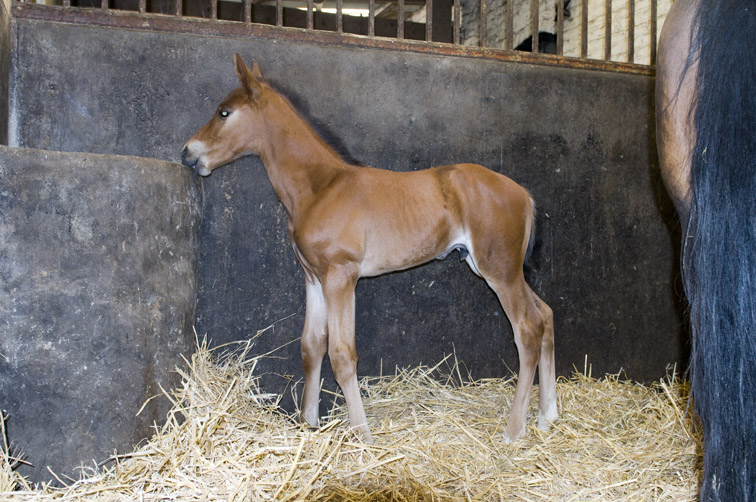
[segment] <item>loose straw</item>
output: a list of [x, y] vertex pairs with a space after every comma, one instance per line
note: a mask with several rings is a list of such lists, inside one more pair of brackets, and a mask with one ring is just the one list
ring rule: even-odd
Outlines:
[[85, 469], [85, 478], [63, 488], [33, 487], [10, 468], [19, 461], [9, 455], [5, 444], [0, 459], [0, 499], [15, 501], [75, 500], [290, 501], [621, 501], [697, 501], [702, 449], [700, 430], [686, 413], [689, 386], [673, 375], [648, 387], [623, 380], [615, 374], [594, 380], [586, 371], [558, 381], [560, 419], [548, 433], [536, 430], [537, 387], [533, 395], [526, 438], [508, 446], [504, 441], [506, 419], [514, 393], [514, 379], [463, 380], [459, 364], [450, 357], [434, 368], [422, 367], [396, 370], [395, 375], [361, 380], [367, 415], [375, 438], [375, 446], [362, 445], [348, 429], [343, 401], [338, 397], [328, 417], [323, 417], [321, 430], [306, 429], [277, 407], [280, 397], [263, 392], [254, 371], [261, 356], [252, 356], [253, 343], [243, 343], [238, 350], [211, 351], [204, 342], [181, 370], [182, 386], [168, 394], [174, 405], [165, 423], [148, 443], [102, 467]]

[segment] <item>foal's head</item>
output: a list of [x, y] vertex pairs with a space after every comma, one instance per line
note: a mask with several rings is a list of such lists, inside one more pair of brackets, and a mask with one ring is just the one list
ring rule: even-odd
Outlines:
[[258, 64], [254, 62], [251, 70], [247, 67], [240, 54], [235, 54], [235, 70], [241, 86], [230, 93], [219, 105], [213, 118], [191, 137], [184, 146], [182, 153], [182, 162], [200, 176], [207, 176], [215, 169], [243, 156], [253, 154], [260, 155], [261, 139], [264, 128], [264, 120], [259, 112], [266, 103], [271, 90], [263, 81], [262, 73]]

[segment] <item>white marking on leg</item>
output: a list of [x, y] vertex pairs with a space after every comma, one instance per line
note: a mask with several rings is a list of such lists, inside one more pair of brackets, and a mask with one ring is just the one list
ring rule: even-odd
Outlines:
[[305, 362], [305, 357], [309, 357], [309, 368], [305, 364], [305, 383], [302, 399], [301, 420], [316, 428], [319, 420], [319, 404], [320, 384], [322, 361], [327, 348], [326, 330], [327, 320], [326, 305], [320, 283], [306, 281], [306, 316], [302, 339], [303, 362]]

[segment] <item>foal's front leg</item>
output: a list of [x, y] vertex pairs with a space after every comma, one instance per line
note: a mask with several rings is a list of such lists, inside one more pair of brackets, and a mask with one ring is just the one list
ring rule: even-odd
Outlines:
[[329, 270], [323, 282], [323, 289], [327, 306], [328, 332], [328, 351], [332, 367], [336, 380], [342, 391], [346, 402], [350, 424], [353, 430], [367, 443], [373, 444], [372, 436], [369, 430], [359, 389], [356, 370], [358, 359], [355, 338], [355, 289], [358, 277], [355, 267], [348, 266], [333, 267]]
[[327, 320], [325, 300], [320, 282], [315, 279], [306, 279], [306, 314], [304, 328], [301, 340], [301, 349], [302, 359], [305, 376], [305, 381], [301, 409], [301, 420], [314, 427], [318, 427], [320, 382], [322, 362], [327, 350]]

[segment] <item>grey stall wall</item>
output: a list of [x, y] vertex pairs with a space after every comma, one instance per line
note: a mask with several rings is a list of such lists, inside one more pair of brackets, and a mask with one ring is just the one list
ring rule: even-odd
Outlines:
[[[233, 52], [260, 63], [267, 78], [302, 107], [309, 118], [330, 130], [355, 158], [367, 164], [393, 170], [411, 170], [458, 162], [478, 162], [512, 177], [531, 191], [538, 206], [538, 239], [530, 284], [555, 310], [557, 371], [565, 376], [588, 360], [595, 374], [625, 370], [630, 379], [649, 380], [664, 376], [668, 364], [685, 362], [686, 343], [681, 324], [673, 213], [658, 176], [653, 124], [653, 77], [530, 65], [487, 60], [260, 39], [229, 38], [77, 26], [19, 19], [12, 21], [11, 40], [9, 139], [12, 146], [147, 156], [177, 161], [184, 142], [211, 117], [222, 98], [237, 85], [233, 69]], [[304, 320], [304, 278], [288, 242], [286, 218], [258, 158], [244, 158], [203, 179], [204, 213], [200, 250], [196, 330], [218, 344], [247, 338], [271, 324], [276, 324], [256, 341], [260, 353], [284, 346], [262, 366], [267, 389], [279, 392], [302, 377], [297, 340]], [[516, 350], [508, 323], [493, 293], [452, 254], [449, 258], [410, 271], [360, 281], [357, 288], [357, 334], [361, 376], [392, 372], [394, 367], [434, 363], [453, 352], [474, 377], [502, 376], [517, 368]], [[331, 375], [325, 374], [325, 387], [335, 388]]]
[[36, 482], [53, 480], [50, 470], [61, 476], [79, 476], [82, 463], [90, 468], [118, 451], [123, 453], [154, 432], [153, 424], [164, 421], [171, 404], [160, 389], [178, 387], [181, 379], [174, 369], [192, 354], [202, 190], [183, 166], [153, 159], [107, 155], [67, 153], [0, 147], [0, 409], [7, 420], [5, 429], [13, 455], [24, 455], [18, 472]]

